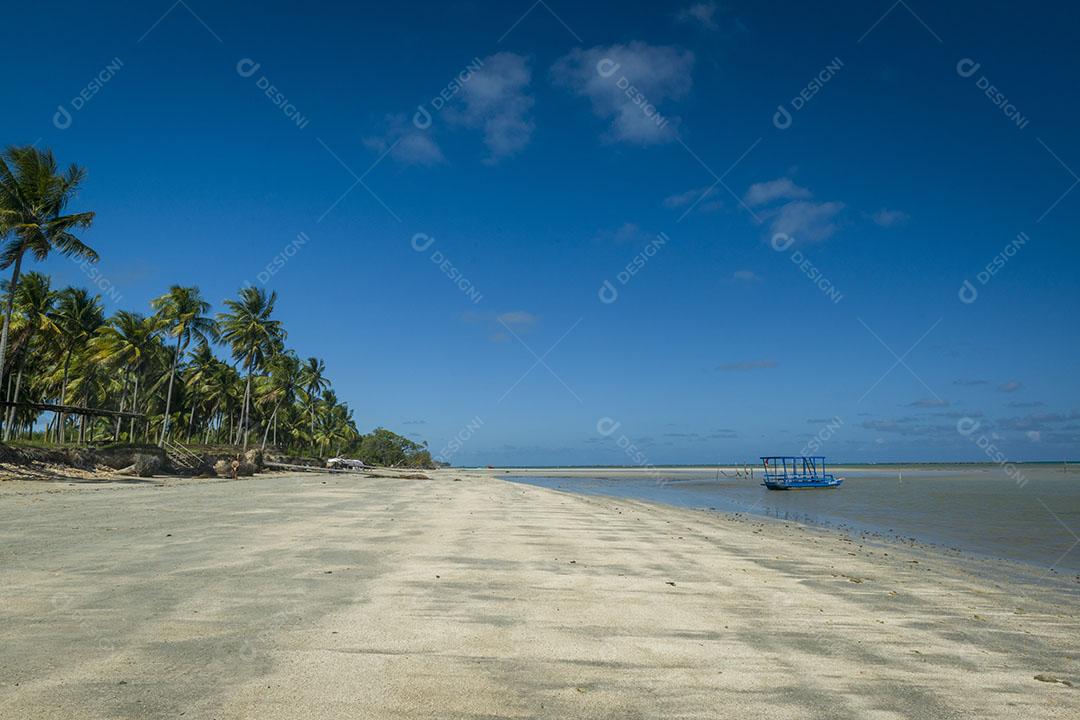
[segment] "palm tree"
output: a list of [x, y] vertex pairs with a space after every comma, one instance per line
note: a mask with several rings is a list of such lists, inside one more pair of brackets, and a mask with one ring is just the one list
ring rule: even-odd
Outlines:
[[183, 386], [185, 397], [189, 398], [189, 416], [187, 430], [187, 436], [189, 443], [195, 422], [196, 412], [199, 408], [200, 396], [210, 377], [216, 370], [219, 363], [208, 343], [200, 343], [192, 354], [187, 373], [183, 376]]
[[5, 239], [0, 252], [0, 269], [13, 268], [0, 339], [0, 388], [2, 384], [13, 305], [18, 288], [23, 257], [28, 251], [38, 260], [44, 260], [54, 248], [65, 255], [85, 258], [95, 262], [98, 258], [97, 253], [71, 233], [74, 229], [90, 227], [94, 217], [94, 212], [65, 214], [67, 204], [75, 195], [86, 174], [85, 170], [73, 164], [62, 174], [58, 173], [57, 163], [51, 151], [39, 150], [31, 146], [17, 147], [11, 146], [0, 157], [0, 239]]
[[[105, 398], [117, 394], [120, 389], [118, 379], [107, 365], [95, 361], [89, 352], [83, 352], [84, 347], [73, 355], [68, 386], [68, 391], [80, 408], [99, 407]], [[92, 438], [95, 419], [83, 413], [79, 419], [77, 443], [82, 444], [86, 441], [88, 428]]]
[[336, 455], [340, 453], [342, 447], [355, 439], [358, 434], [352, 417], [352, 413], [345, 404], [327, 404], [327, 405], [320, 419], [320, 426], [316, 433], [316, 442]]
[[262, 449], [265, 450], [271, 426], [276, 420], [279, 411], [283, 404], [290, 404], [294, 401], [296, 393], [301, 389], [302, 375], [300, 361], [292, 351], [287, 351], [274, 356], [268, 363], [269, 374], [265, 378], [261, 388], [261, 399], [264, 404], [273, 408], [266, 422], [262, 442]]
[[215, 417], [219, 418], [219, 432], [223, 428], [225, 415], [232, 419], [232, 408], [238, 400], [240, 394], [238, 388], [241, 383], [240, 377], [236, 370], [228, 364], [220, 361], [215, 361], [213, 368], [207, 375], [204, 383], [200, 389], [208, 404], [212, 403], [213, 408], [210, 413], [207, 424], [205, 443], [209, 443], [212, 429], [210, 421]]
[[313, 435], [313, 442], [325, 451], [338, 454], [343, 447], [356, 440], [359, 436], [351, 411], [346, 404], [338, 402], [336, 394], [331, 390], [325, 390], [318, 402], [318, 420], [316, 429]]
[[16, 362], [14, 364], [17, 369], [14, 391], [11, 397], [12, 404], [9, 408], [3, 430], [3, 441], [7, 442], [11, 435], [11, 427], [16, 414], [16, 405], [19, 399], [26, 360], [31, 351], [31, 345], [38, 335], [59, 332], [50, 316], [58, 294], [51, 289], [51, 281], [48, 276], [38, 272], [29, 272], [23, 276], [22, 281], [14, 294], [14, 307], [16, 311], [11, 327], [16, 328], [18, 339], [15, 344], [19, 348]]
[[305, 391], [301, 391], [298, 395], [298, 420], [294, 432], [299, 438], [306, 439], [310, 444], [315, 445], [314, 439], [318, 414], [321, 408], [321, 402], [320, 398]]
[[[330, 388], [330, 382], [325, 376], [325, 361], [314, 357], [309, 357], [304, 363], [301, 369], [302, 376], [301, 383], [304, 391], [310, 399], [314, 399], [322, 392]], [[315, 405], [312, 401], [309, 408], [310, 413], [311, 435], [315, 434]]]
[[[88, 344], [91, 358], [95, 361], [113, 365], [122, 370], [124, 379], [119, 408], [122, 413], [126, 406], [128, 384], [134, 386], [130, 404], [131, 412], [137, 412], [140, 376], [146, 367], [153, 348], [157, 342], [158, 324], [154, 318], [147, 318], [137, 312], [119, 311], [109, 319], [107, 324], [98, 329], [97, 334]], [[132, 417], [129, 427], [129, 441], [134, 443], [135, 421]], [[121, 422], [119, 416], [116, 423], [115, 436], [119, 441]]]
[[170, 368], [163, 423], [158, 445], [163, 444], [168, 430], [171, 406], [173, 383], [177, 367], [189, 343], [195, 338], [201, 346], [217, 339], [218, 333], [215, 321], [206, 315], [210, 311], [211, 305], [201, 297], [197, 287], [185, 287], [173, 285], [168, 292], [150, 302], [157, 313], [157, 317], [168, 335], [176, 338], [173, 361]]
[[283, 343], [286, 333], [280, 321], [271, 318], [277, 298], [276, 292], [267, 293], [259, 288], [248, 286], [240, 290], [240, 300], [225, 300], [228, 312], [220, 313], [218, 317], [222, 330], [221, 338], [230, 344], [234, 360], [243, 362], [247, 373], [243, 404], [240, 417], [238, 431], [242, 437], [243, 449], [247, 448], [252, 378], [257, 365], [261, 366]]
[[[89, 339], [104, 322], [104, 316], [99, 295], [90, 296], [88, 289], [69, 287], [59, 293], [58, 303], [52, 320], [60, 331], [58, 335], [63, 356], [60, 398], [60, 405], [65, 404], [66, 400], [70, 366], [73, 353], [84, 346]], [[57, 436], [62, 445], [64, 439], [64, 430], [65, 414], [60, 410], [57, 419]]]

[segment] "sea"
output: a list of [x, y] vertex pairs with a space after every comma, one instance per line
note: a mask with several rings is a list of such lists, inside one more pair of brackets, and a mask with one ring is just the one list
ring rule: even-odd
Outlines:
[[736, 477], [732, 471], [653, 468], [647, 474], [609, 470], [590, 476], [577, 471], [561, 475], [558, 469], [501, 475], [506, 480], [571, 492], [631, 499], [709, 511], [745, 513], [916, 542], [1033, 565], [1064, 574], [1080, 573], [1080, 467], [1074, 465], [1023, 464], [1004, 469], [994, 465], [926, 466], [856, 466], [834, 471], [845, 480], [840, 488], [797, 491], [770, 491], [761, 486], [760, 470], [751, 478], [745, 472]]

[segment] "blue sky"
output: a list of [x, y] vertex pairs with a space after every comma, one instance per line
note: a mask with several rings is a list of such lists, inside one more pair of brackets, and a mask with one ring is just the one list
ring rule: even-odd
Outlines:
[[[1080, 306], [1075, 219], [1080, 206], [1076, 16], [1065, 4], [889, 3], [684, 2], [216, 3], [162, 3], [24, 4], [6, 10], [10, 27], [49, 28], [47, 49], [36, 32], [13, 35], [0, 50], [12, 72], [2, 118], [4, 143], [38, 143], [91, 171], [78, 205], [99, 214], [86, 238], [103, 256], [96, 270], [114, 288], [105, 305], [140, 309], [172, 283], [196, 284], [217, 304], [247, 282], [277, 289], [290, 343], [301, 355], [320, 355], [363, 430], [380, 424], [424, 440], [455, 464], [689, 463], [731, 461], [818, 449], [837, 461], [1049, 459], [1080, 456], [1080, 359], [1074, 315]], [[91, 284], [78, 265], [58, 257], [43, 265], [62, 282]]]

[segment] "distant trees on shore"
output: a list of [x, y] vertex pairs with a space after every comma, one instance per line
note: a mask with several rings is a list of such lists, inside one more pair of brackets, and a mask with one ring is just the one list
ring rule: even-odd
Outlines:
[[[289, 452], [326, 456], [351, 453], [378, 464], [430, 464], [430, 456], [423, 447], [381, 428], [368, 436], [360, 435], [348, 405], [337, 400], [321, 358], [302, 359], [286, 347], [287, 331], [274, 316], [277, 293], [246, 286], [217, 313], [196, 287], [175, 285], [151, 302], [148, 315], [124, 309], [106, 317], [99, 297], [80, 287], [54, 288], [48, 275], [24, 269], [28, 260], [43, 260], [55, 252], [94, 263], [99, 256], [76, 235], [93, 224], [94, 212], [68, 212], [86, 172], [75, 164], [61, 172], [51, 151], [12, 146], [0, 155], [0, 270], [12, 273], [3, 284], [3, 327], [0, 333], [0, 396], [9, 402], [0, 414], [3, 440], [39, 440], [54, 443], [111, 441], [137, 443], [174, 441], [226, 444], [242, 447], [275, 445]], [[27, 405], [37, 403], [134, 413], [139, 416], [95, 417], [37, 410]], [[215, 348], [227, 350], [233, 363], [218, 358]]]

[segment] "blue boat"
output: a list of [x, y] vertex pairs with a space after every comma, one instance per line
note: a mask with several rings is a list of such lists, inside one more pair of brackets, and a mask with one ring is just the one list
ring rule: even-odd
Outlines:
[[764, 486], [770, 490], [790, 490], [839, 487], [844, 480], [826, 473], [825, 456], [762, 456], [764, 467]]

